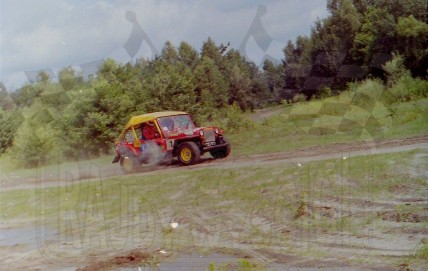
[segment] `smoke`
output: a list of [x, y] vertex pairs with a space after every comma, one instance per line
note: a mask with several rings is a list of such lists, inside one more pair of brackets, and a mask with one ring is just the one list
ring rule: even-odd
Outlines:
[[153, 142], [149, 142], [145, 144], [147, 144], [147, 148], [148, 149], [144, 150], [147, 154], [147, 157], [146, 164], [151, 165], [149, 166], [157, 165], [165, 161], [165, 152], [163, 152], [160, 146]]

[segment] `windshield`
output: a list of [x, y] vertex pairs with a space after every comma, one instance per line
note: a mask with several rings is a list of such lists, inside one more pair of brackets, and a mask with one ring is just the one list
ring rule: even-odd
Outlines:
[[171, 116], [158, 118], [158, 122], [160, 126], [161, 129], [166, 132], [171, 132], [181, 130], [194, 129], [195, 127], [191, 119], [188, 115], [177, 115], [175, 116]]

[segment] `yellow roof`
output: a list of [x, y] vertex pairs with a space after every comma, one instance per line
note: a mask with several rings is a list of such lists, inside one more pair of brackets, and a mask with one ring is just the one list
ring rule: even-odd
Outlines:
[[131, 118], [126, 125], [125, 128], [126, 129], [131, 128], [129, 127], [134, 126], [143, 123], [143, 122], [152, 121], [157, 118], [162, 117], [187, 114], [186, 112], [176, 111], [165, 111], [161, 112], [156, 112], [145, 114], [140, 115], [131, 117]]

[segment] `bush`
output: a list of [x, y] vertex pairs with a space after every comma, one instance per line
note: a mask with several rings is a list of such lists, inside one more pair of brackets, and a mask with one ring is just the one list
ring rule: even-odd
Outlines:
[[301, 93], [294, 95], [293, 99], [292, 100], [293, 103], [304, 102], [307, 100], [306, 95], [305, 95]]
[[242, 129], [243, 128], [250, 128], [254, 126], [254, 125], [251, 121], [244, 118], [242, 114], [242, 112], [240, 108], [237, 104], [233, 104], [227, 112], [226, 115], [226, 125], [225, 123], [226, 129], [230, 132], [236, 132]]
[[23, 120], [23, 116], [18, 112], [20, 111], [8, 112], [3, 112], [0, 108], [0, 132], [1, 130], [0, 137], [0, 154], [4, 153], [6, 150], [12, 146], [16, 133]]
[[327, 98], [332, 96], [332, 92], [331, 88], [327, 87], [324, 87], [323, 89], [316, 94], [316, 98], [318, 99], [322, 99]]
[[392, 60], [385, 63], [382, 67], [385, 71], [387, 74], [387, 81], [389, 86], [391, 86], [397, 82], [401, 77], [406, 76], [410, 76], [410, 73], [406, 68], [404, 64], [404, 60], [402, 56], [397, 54], [393, 54], [393, 58]]
[[17, 161], [17, 163], [25, 167], [33, 167], [46, 164], [55, 160], [62, 151], [61, 148], [62, 147], [61, 140], [58, 135], [58, 131], [54, 129], [49, 125], [38, 126], [32, 125], [25, 121], [19, 128], [16, 135], [13, 146], [8, 153]]
[[413, 78], [409, 75], [405, 75], [400, 78], [384, 95], [384, 99], [388, 104], [399, 102], [405, 102], [421, 98], [428, 97], [428, 82], [417, 78]]
[[368, 79], [356, 85], [352, 84], [353, 95], [352, 100], [352, 104], [361, 108], [372, 108], [374, 103], [378, 101], [383, 93], [385, 88], [382, 81], [378, 80]]

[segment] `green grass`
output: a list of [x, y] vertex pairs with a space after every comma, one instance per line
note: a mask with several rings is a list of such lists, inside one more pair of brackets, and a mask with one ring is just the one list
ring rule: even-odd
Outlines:
[[424, 260], [428, 261], [428, 243], [426, 242], [424, 242], [424, 243], [418, 246], [415, 251], [414, 256], [415, 258]]
[[[287, 234], [288, 230], [300, 231], [304, 237], [313, 234], [349, 234], [358, 236], [364, 229], [386, 227], [381, 217], [370, 211], [370, 203], [366, 213], [352, 212], [352, 207], [365, 202], [388, 201], [400, 198], [424, 198], [428, 184], [417, 176], [410, 174], [415, 168], [413, 162], [417, 156], [425, 168], [428, 161], [420, 158], [423, 152], [416, 150], [407, 152], [351, 157], [347, 159], [333, 159], [303, 163], [300, 167], [294, 164], [276, 164], [263, 166], [251, 165], [231, 169], [217, 168], [196, 168], [156, 174], [130, 175], [101, 180], [85, 180], [61, 187], [49, 187], [42, 189], [18, 189], [0, 193], [0, 214], [2, 221], [17, 220], [35, 220], [59, 231], [62, 236], [73, 236], [74, 242], [89, 245], [91, 236], [113, 236], [117, 241], [132, 235], [136, 245], [146, 244], [172, 251], [194, 251], [200, 248], [209, 250], [221, 247], [236, 247], [236, 242], [260, 248], [282, 247], [294, 255], [319, 259], [329, 256], [327, 251], [322, 251], [308, 239], [308, 247], [295, 247], [293, 239]], [[424, 208], [398, 204], [394, 210], [399, 216], [408, 213], [424, 214]], [[427, 224], [400, 222], [408, 229], [422, 230]], [[243, 270], [257, 270], [261, 268], [246, 262], [239, 262]], [[308, 207], [309, 213], [296, 217], [302, 204]], [[422, 247], [415, 254], [417, 258], [423, 260], [426, 248]], [[168, 225], [172, 218], [179, 222], [178, 229], [173, 229]], [[213, 266], [218, 270], [220, 266]]]
[[[293, 164], [276, 165], [260, 167], [256, 166], [245, 166], [235, 169], [206, 168], [155, 175], [130, 175], [103, 180], [83, 181], [61, 187], [49, 187], [42, 189], [20, 189], [0, 193], [1, 213], [9, 218], [34, 217], [42, 215], [56, 222], [56, 218], [61, 217], [68, 212], [76, 216], [82, 215], [82, 219], [97, 220], [95, 219], [115, 220], [121, 217], [133, 218], [143, 213], [161, 217], [163, 209], [173, 213], [179, 213], [186, 209], [194, 214], [199, 211], [204, 212], [210, 209], [233, 214], [234, 211], [245, 216], [237, 220], [270, 214], [269, 219], [275, 219], [280, 216], [284, 219], [292, 221], [301, 201], [312, 204], [317, 200], [328, 200], [334, 197], [346, 206], [354, 203], [348, 201], [348, 197], [388, 199], [394, 198], [398, 188], [403, 193], [412, 191], [414, 197], [422, 197], [427, 184], [407, 174], [410, 163], [418, 151], [404, 153], [351, 157], [345, 161], [341, 159], [327, 160], [307, 163], [300, 167]], [[329, 219], [331, 224], [352, 223], [338, 219]], [[211, 219], [214, 225], [216, 220], [220, 221], [225, 218], [213, 216]], [[327, 223], [318, 216], [321, 225]], [[102, 217], [95, 217], [90, 214], [98, 214]]]
[[65, 161], [61, 155], [58, 155], [54, 160], [58, 162], [55, 164], [40, 166], [33, 168], [23, 168], [9, 160], [7, 156], [0, 157], [0, 179], [3, 174], [5, 178], [8, 175], [16, 176], [18, 178], [33, 178], [36, 176], [40, 176], [47, 173], [52, 174], [58, 173], [59, 171], [64, 172], [73, 172], [77, 170], [79, 171], [79, 175], [75, 177], [82, 179], [86, 179], [91, 178], [98, 177], [98, 173], [96, 171], [98, 170], [97, 165], [101, 165], [110, 164], [113, 158], [113, 155], [102, 156], [102, 157], [91, 159], [82, 159], [78, 161]]
[[267, 118], [263, 121], [255, 122], [252, 128], [245, 128], [228, 136], [233, 144], [233, 155], [242, 155], [277, 152], [310, 146], [352, 142], [402, 138], [412, 136], [428, 134], [428, 99], [421, 99], [414, 101], [389, 105], [378, 102], [359, 105], [353, 98], [356, 94], [349, 92], [344, 92], [340, 96], [332, 97], [322, 100], [318, 100], [290, 105], [283, 105], [283, 109], [278, 112], [275, 116]]

